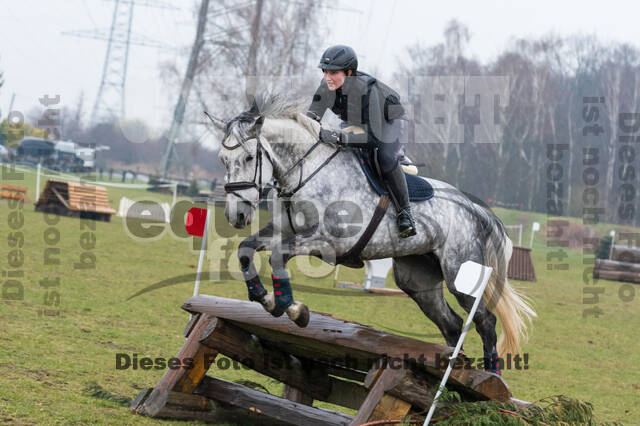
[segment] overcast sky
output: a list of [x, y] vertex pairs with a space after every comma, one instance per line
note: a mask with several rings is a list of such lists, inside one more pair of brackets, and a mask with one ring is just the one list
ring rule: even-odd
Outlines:
[[[352, 9], [356, 11], [327, 10], [327, 23], [331, 31], [325, 35], [321, 44], [326, 46], [339, 43], [352, 45], [360, 55], [361, 70], [376, 68], [381, 78], [388, 78], [393, 72], [397, 56], [406, 46], [419, 41], [428, 44], [440, 43], [445, 24], [454, 18], [467, 25], [471, 32], [470, 53], [483, 61], [491, 59], [514, 37], [536, 37], [552, 32], [560, 35], [593, 34], [604, 40], [621, 41], [636, 43], [640, 38], [640, 27], [637, 22], [640, 8], [629, 0], [587, 1], [538, 0], [534, 1], [449, 0], [445, 2], [384, 0], [329, 1], [332, 6]], [[114, 2], [103, 0], [0, 0], [0, 70], [4, 71], [5, 84], [0, 90], [0, 109], [4, 118], [7, 114], [11, 96], [15, 92], [14, 110], [25, 112], [38, 103], [38, 98], [44, 95], [60, 95], [63, 104], [75, 104], [80, 93], [84, 92], [87, 113], [91, 112], [100, 81], [107, 42], [66, 36], [61, 32], [110, 27]], [[159, 80], [158, 63], [168, 59], [177, 59], [184, 65], [184, 55], [176, 51], [133, 46], [130, 52], [127, 81], [126, 118], [141, 118], [158, 131], [167, 128], [174, 107], [169, 102], [169, 95]], [[163, 0], [176, 6], [177, 11], [136, 6], [133, 23], [133, 32], [173, 46], [189, 46], [195, 35], [195, 0]], [[211, 0], [211, 9], [216, 9], [216, 0]]]

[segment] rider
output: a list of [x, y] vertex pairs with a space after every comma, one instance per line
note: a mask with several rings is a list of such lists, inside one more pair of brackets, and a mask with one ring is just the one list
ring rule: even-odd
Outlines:
[[377, 157], [383, 177], [388, 187], [397, 212], [397, 222], [400, 237], [405, 238], [416, 234], [415, 224], [411, 211], [406, 180], [399, 160], [402, 155], [400, 142], [401, 126], [400, 121], [404, 113], [397, 93], [373, 77], [357, 70], [358, 63], [355, 51], [348, 46], [339, 45], [328, 48], [323, 54], [318, 67], [323, 70], [324, 77], [314, 96], [307, 115], [319, 121], [329, 108], [343, 120], [343, 126], [352, 125], [361, 127], [365, 133], [357, 134], [325, 129], [321, 129], [320, 136], [321, 141], [336, 143], [345, 146], [377, 151]]

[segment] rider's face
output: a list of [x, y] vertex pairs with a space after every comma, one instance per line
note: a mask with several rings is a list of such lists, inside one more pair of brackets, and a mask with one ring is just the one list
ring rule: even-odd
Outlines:
[[323, 70], [324, 78], [328, 86], [329, 90], [334, 91], [341, 87], [344, 83], [346, 76], [345, 72], [342, 70]]

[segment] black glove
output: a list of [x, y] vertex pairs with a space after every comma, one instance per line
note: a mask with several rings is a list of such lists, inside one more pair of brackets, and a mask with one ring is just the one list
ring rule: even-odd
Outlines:
[[324, 142], [341, 145], [344, 145], [343, 141], [342, 132], [334, 130], [326, 129], [321, 129], [319, 136], [321, 141]]
[[319, 115], [312, 111], [307, 111], [306, 114], [309, 117], [313, 119], [318, 122], [322, 121], [321, 120], [321, 118]]

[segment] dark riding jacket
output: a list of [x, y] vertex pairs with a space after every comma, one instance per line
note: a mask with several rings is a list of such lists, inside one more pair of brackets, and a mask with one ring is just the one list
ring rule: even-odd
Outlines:
[[320, 119], [329, 108], [347, 124], [360, 126], [365, 130], [366, 136], [356, 143], [349, 144], [361, 148], [370, 149], [374, 147], [379, 147], [381, 152], [398, 150], [397, 146], [400, 142], [401, 128], [398, 120], [404, 118], [404, 110], [401, 104], [399, 95], [393, 90], [370, 75], [358, 71], [355, 75], [346, 77], [343, 85], [338, 90], [330, 91], [324, 78], [314, 95], [309, 111]]

